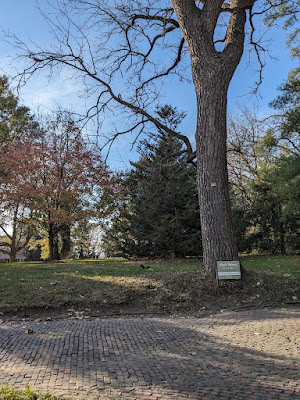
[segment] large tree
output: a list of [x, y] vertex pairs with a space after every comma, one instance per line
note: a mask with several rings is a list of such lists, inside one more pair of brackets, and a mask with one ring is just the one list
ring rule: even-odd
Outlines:
[[35, 140], [41, 136], [41, 130], [38, 123], [27, 107], [21, 104], [18, 98], [10, 88], [7, 76], [0, 76], [0, 152], [2, 159], [0, 162], [0, 232], [5, 235], [5, 240], [0, 241], [0, 246], [2, 251], [9, 254], [11, 262], [15, 261], [17, 253], [25, 248], [35, 233], [35, 226], [31, 222], [32, 213], [27, 208], [23, 198], [15, 196], [15, 191], [11, 189], [10, 198], [15, 197], [13, 202], [7, 199], [3, 186], [3, 182], [7, 180], [7, 169], [5, 164], [2, 169], [1, 165], [7, 157], [13, 162], [14, 157], [18, 157], [19, 153], [17, 143], [21, 143], [27, 140]]
[[163, 257], [178, 257], [202, 255], [200, 243], [201, 239], [197, 190], [196, 185], [196, 172], [194, 166], [186, 163], [186, 156], [182, 150], [182, 143], [175, 137], [169, 135], [157, 136], [154, 142], [145, 140], [141, 143], [140, 152], [141, 157], [139, 161], [132, 164], [133, 170], [128, 174], [129, 185], [133, 203], [132, 234], [136, 239], [139, 246], [140, 255]]
[[56, 118], [47, 123], [43, 138], [37, 142], [13, 143], [5, 152], [0, 150], [0, 169], [5, 172], [0, 178], [0, 203], [7, 211], [14, 210], [21, 205], [31, 211], [30, 218], [34, 220], [38, 226], [47, 231], [48, 235], [50, 259], [60, 259], [59, 242], [59, 236], [63, 236], [66, 227], [69, 227], [76, 222], [88, 218], [101, 218], [110, 212], [110, 199], [114, 198], [115, 191], [110, 173], [99, 153], [85, 142], [74, 121], [64, 114], [58, 114]]
[[127, 190], [127, 197], [122, 200], [105, 237], [106, 249], [107, 254], [121, 254], [125, 256], [152, 257], [173, 257], [196, 256], [202, 255], [200, 243], [201, 239], [198, 202], [196, 183], [196, 167], [186, 162], [186, 155], [183, 151], [182, 143], [175, 137], [168, 135], [154, 135], [150, 140], [143, 140], [139, 145], [139, 150], [140, 157], [139, 161], [132, 163], [132, 169], [123, 176], [123, 184]]
[[[174, 135], [185, 142], [190, 161], [197, 157], [197, 173], [204, 260], [204, 266], [210, 275], [215, 276], [216, 260], [238, 260], [236, 241], [234, 237], [230, 207], [226, 157], [226, 119], [227, 93], [230, 81], [243, 55], [247, 20], [249, 25], [249, 40], [258, 58], [258, 65], [262, 67], [264, 62], [260, 55], [262, 48], [255, 40], [255, 19], [283, 2], [275, 0], [217, 0], [213, 1], [177, 0], [134, 0], [127, 2], [120, 0], [109, 2], [102, 0], [58, 0], [59, 16], [52, 21], [46, 16], [58, 41], [57, 47], [51, 49], [31, 48], [17, 39], [18, 44], [29, 63], [21, 77], [25, 81], [41, 68], [70, 67], [84, 80], [88, 94], [98, 94], [95, 102], [88, 111], [87, 117], [91, 118], [107, 110], [117, 113], [118, 105], [122, 112], [123, 129], [116, 129], [111, 140], [123, 133], [135, 131], [138, 136], [149, 122], [166, 133]], [[153, 110], [153, 103], [159, 94], [160, 80], [179, 74], [183, 78], [182, 66], [191, 71], [197, 99], [196, 151], [193, 150], [188, 137], [157, 118]], [[124, 128], [124, 119], [130, 113], [132, 117], [129, 125]], [[190, 59], [186, 64], [183, 57], [188, 51]]]

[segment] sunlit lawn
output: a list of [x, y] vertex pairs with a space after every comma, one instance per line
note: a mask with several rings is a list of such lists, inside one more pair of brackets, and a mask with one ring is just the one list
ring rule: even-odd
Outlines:
[[246, 269], [250, 271], [263, 272], [270, 274], [271, 273], [289, 276], [296, 279], [300, 279], [300, 256], [248, 256], [246, 257], [242, 257], [242, 261], [243, 265]]
[[154, 262], [146, 262], [145, 265], [152, 268], [141, 269], [140, 262], [129, 262], [123, 259], [103, 259], [101, 260], [82, 260], [61, 262], [56, 264], [39, 262], [23, 263], [0, 264], [0, 308], [10, 309], [32, 307], [57, 307], [69, 304], [87, 305], [92, 304], [108, 305], [124, 303], [130, 299], [135, 291], [140, 292], [150, 285], [154, 288], [162, 285], [161, 280], [167, 279], [165, 275], [171, 274], [177, 271], [187, 271], [201, 268], [201, 263], [195, 260], [175, 262], [170, 261]]
[[[165, 301], [181, 304], [186, 306], [200, 296], [200, 290], [207, 291], [206, 298], [215, 290], [214, 286], [210, 289], [203, 271], [201, 261], [192, 259], [176, 261], [150, 261], [132, 262], [119, 258], [114, 259], [88, 260], [73, 260], [56, 263], [32, 262], [0, 264], [0, 310], [5, 311], [41, 307], [57, 308], [74, 306], [78, 307], [107, 308], [131, 303], [135, 304], [137, 300], [142, 301], [148, 307], [150, 303], [154, 306], [166, 308]], [[242, 257], [242, 265], [254, 275], [254, 280], [260, 279], [266, 288], [270, 288], [280, 281], [280, 287], [291, 284], [293, 288], [300, 280], [300, 257], [296, 256], [283, 257], [269, 256]], [[151, 268], [142, 269], [140, 263]]]

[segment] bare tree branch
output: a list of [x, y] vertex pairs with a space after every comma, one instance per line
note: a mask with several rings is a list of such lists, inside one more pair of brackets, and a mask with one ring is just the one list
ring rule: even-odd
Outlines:
[[[4, 225], [0, 224], [0, 227], [7, 237], [8, 237], [11, 241], [12, 237], [8, 232], [6, 228], [5, 229]], [[6, 244], [7, 246], [7, 243]]]

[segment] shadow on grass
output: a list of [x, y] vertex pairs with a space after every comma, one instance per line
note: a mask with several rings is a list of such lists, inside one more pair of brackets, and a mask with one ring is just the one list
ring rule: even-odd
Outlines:
[[279, 304], [285, 301], [300, 299], [300, 286], [297, 279], [287, 274], [280, 274], [267, 271], [248, 271], [244, 282], [222, 282], [218, 288], [215, 283], [207, 280], [199, 262], [193, 260], [182, 262], [147, 262], [152, 268], [143, 270], [138, 263], [113, 262], [89, 261], [53, 264], [7, 265], [0, 269], [0, 311], [11, 311], [41, 308], [65, 309], [69, 307], [84, 308], [92, 308], [101, 312], [122, 310], [127, 311], [131, 307], [133, 311], [144, 312], [150, 311], [185, 312], [197, 311], [205, 307], [215, 309], [230, 307], [246, 304]]

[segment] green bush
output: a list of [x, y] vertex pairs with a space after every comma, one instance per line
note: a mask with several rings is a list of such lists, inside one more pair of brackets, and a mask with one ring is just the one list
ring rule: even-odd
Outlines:
[[6, 386], [0, 387], [0, 400], [62, 400], [58, 398], [49, 394], [41, 394], [35, 393], [31, 390], [29, 386], [28, 387], [27, 385], [25, 390], [17, 390], [11, 387]]

